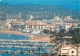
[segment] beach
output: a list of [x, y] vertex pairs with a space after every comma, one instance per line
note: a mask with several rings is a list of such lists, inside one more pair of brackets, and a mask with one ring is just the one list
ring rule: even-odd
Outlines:
[[19, 31], [0, 31], [0, 33], [9, 34], [21, 35], [30, 37], [30, 40], [41, 41], [50, 41], [50, 39], [51, 38], [47, 37], [35, 36], [30, 34], [29, 36], [27, 33], [23, 33]]

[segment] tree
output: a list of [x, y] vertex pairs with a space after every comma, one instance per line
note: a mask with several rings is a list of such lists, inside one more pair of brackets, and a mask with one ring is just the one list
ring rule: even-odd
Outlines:
[[50, 31], [45, 29], [42, 31], [44, 34], [48, 34], [49, 32]]
[[66, 30], [65, 29], [61, 29], [58, 34], [58, 36], [63, 37], [66, 35]]
[[32, 50], [33, 56], [34, 56], [34, 50]]
[[45, 34], [53, 34], [55, 32], [48, 30], [44, 29], [42, 32]]
[[39, 46], [38, 48], [39, 52], [39, 56], [40, 56], [40, 52], [41, 48]]
[[29, 50], [28, 49], [29, 56], [30, 56], [31, 51]]
[[73, 30], [69, 30], [68, 33], [69, 34], [74, 35], [72, 34], [79, 33], [80, 33], [80, 29], [78, 28], [77, 28]]
[[13, 55], [11, 56], [15, 56], [15, 51], [13, 51]]
[[76, 42], [74, 43], [78, 43], [79, 45], [80, 41], [80, 33], [77, 33], [73, 34], [74, 39], [73, 37], [73, 40]]
[[22, 50], [21, 52], [22, 56], [23, 56], [24, 52]]
[[75, 43], [80, 43], [80, 29], [79, 28], [75, 28], [77, 29], [71, 30], [67, 33], [69, 34], [73, 37], [72, 40], [74, 40]]

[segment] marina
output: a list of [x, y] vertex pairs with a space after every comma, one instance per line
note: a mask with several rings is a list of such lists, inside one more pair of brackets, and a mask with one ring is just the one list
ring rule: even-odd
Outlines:
[[[55, 45], [48, 42], [37, 42], [33, 41], [33, 43], [31, 40], [31, 42], [28, 40], [23, 40], [25, 41], [21, 40], [22, 41], [18, 40], [0, 40], [0, 48], [38, 48], [33, 46], [43, 46], [41, 47], [46, 46], [51, 46]], [[28, 47], [31, 46], [33, 47]]]
[[[14, 36], [11, 34], [9, 35], [9, 34], [6, 36], [1, 37], [1, 39], [0, 39], [0, 56], [6, 56], [7, 55], [7, 56], [11, 56], [15, 54], [15, 56], [19, 55], [19, 56], [22, 56], [23, 55], [23, 56], [39, 56], [40, 55], [40, 56], [44, 54], [49, 54], [52, 51], [52, 46], [54, 46], [55, 45], [55, 43], [53, 44], [48, 41], [40, 41], [40, 40], [37, 41], [36, 40], [29, 40], [29, 38], [27, 39], [27, 37], [23, 38], [22, 40], [21, 39], [19, 39], [19, 37], [15, 37], [15, 39], [12, 39], [13, 37], [12, 38], [10, 36], [11, 35]], [[6, 38], [5, 40], [4, 38]], [[5, 34], [4, 34], [5, 35]], [[3, 39], [2, 39], [3, 38]], [[10, 39], [11, 38], [11, 39]], [[18, 38], [18, 39], [17, 38]], [[25, 39], [26, 38], [26, 39]]]
[[70, 0], [49, 0], [51, 1], [47, 0], [0, 0], [0, 56], [80, 56], [80, 0], [74, 0], [76, 1]]
[[[44, 43], [44, 44], [40, 42], [36, 43], [33, 42], [29, 43], [31, 42], [23, 43], [16, 43], [15, 40], [13, 44], [11, 40], [11, 42], [8, 41], [8, 43], [5, 42], [4, 44], [4, 41], [0, 41], [0, 51], [1, 55], [4, 56], [2, 54], [4, 53], [5, 54], [6, 53], [12, 55], [10, 54], [15, 52], [15, 55], [20, 54], [21, 54], [22, 51], [24, 54], [24, 56], [27, 54], [27, 56], [30, 50], [30, 55], [33, 55], [33, 50], [35, 55], [39, 55], [39, 53], [41, 54], [45, 53], [48, 54], [49, 53], [48, 50], [50, 50], [51, 46], [54, 46], [49, 44]], [[39, 49], [40, 47], [40, 51]], [[19, 41], [18, 40], [18, 42], [19, 42]], [[46, 45], [45, 46], [45, 44], [46, 44]]]

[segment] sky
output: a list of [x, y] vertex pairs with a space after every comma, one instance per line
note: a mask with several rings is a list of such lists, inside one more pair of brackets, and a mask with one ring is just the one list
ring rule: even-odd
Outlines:
[[73, 9], [80, 10], [80, 0], [0, 0], [0, 2], [5, 2], [11, 4], [35, 4], [48, 5], [60, 5]]

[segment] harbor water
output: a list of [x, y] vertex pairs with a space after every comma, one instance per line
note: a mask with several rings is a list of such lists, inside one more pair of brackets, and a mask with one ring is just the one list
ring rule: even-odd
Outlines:
[[[43, 42], [36, 42], [22, 41], [12, 41], [13, 40], [28, 40], [31, 38], [29, 37], [20, 35], [8, 34], [4, 34], [0, 33], [0, 39], [9, 40], [11, 41], [8, 41], [0, 41], [0, 56], [14, 56], [12, 55], [19, 56], [23, 56], [21, 55], [26, 56], [39, 56], [39, 53], [42, 53], [40, 55], [44, 53], [47, 54], [51, 53], [50, 52], [49, 49], [53, 46], [47, 45], [49, 43]], [[6, 53], [6, 51], [7, 51], [7, 52]]]

